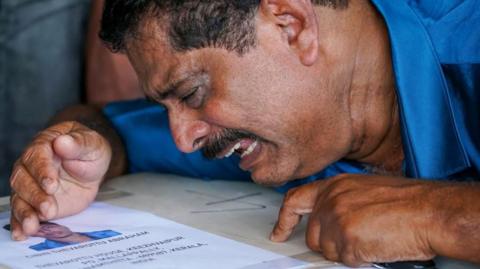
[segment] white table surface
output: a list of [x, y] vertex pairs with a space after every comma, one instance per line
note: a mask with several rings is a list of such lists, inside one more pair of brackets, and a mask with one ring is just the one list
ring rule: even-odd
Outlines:
[[[310, 251], [304, 243], [305, 221], [296, 229], [292, 237], [286, 243], [275, 243], [268, 240], [268, 236], [276, 220], [283, 196], [271, 189], [247, 182], [225, 181], [208, 181], [163, 174], [135, 174], [114, 179], [105, 183], [97, 198], [97, 200], [124, 207], [150, 212], [162, 217], [209, 232], [278, 253], [314, 263], [316, 268], [327, 268], [334, 264], [325, 260], [318, 254]], [[455, 268], [480, 268], [480, 265], [473, 265], [438, 257], [436, 261], [438, 269]], [[8, 209], [8, 197], [2, 197], [0, 201], [0, 211]]]

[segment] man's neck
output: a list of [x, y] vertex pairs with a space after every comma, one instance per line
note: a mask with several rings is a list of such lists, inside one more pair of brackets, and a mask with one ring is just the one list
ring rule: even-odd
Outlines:
[[359, 30], [357, 54], [350, 91], [350, 112], [353, 130], [353, 139], [352, 149], [347, 158], [367, 164], [374, 172], [396, 174], [400, 173], [404, 157], [400, 129], [400, 125], [397, 98], [395, 90], [395, 81], [392, 66], [388, 34], [382, 18], [376, 11], [371, 10], [376, 14], [362, 24]]

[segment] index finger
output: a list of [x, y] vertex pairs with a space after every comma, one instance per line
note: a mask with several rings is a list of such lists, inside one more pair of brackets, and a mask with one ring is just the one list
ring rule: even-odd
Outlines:
[[327, 183], [323, 181], [318, 181], [290, 190], [285, 197], [283, 204], [280, 210], [277, 222], [270, 236], [270, 240], [277, 242], [282, 242], [287, 240], [292, 233], [294, 229], [298, 224], [300, 222], [303, 215], [311, 213], [317, 199], [318, 193], [324, 189]]
[[46, 143], [42, 144], [38, 144], [30, 146], [25, 152], [21, 159], [21, 162], [25, 168], [30, 174], [38, 183], [43, 189], [46, 193], [51, 195], [55, 193], [58, 187], [58, 168], [60, 164], [56, 157], [54, 156], [53, 149], [51, 143]]

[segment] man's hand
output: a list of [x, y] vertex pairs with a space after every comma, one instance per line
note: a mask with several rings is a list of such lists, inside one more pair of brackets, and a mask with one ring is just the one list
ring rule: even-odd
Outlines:
[[94, 200], [101, 182], [109, 166], [111, 158], [111, 148], [108, 142], [101, 135], [79, 123], [70, 121], [58, 124], [39, 133], [20, 158], [15, 165], [10, 180], [12, 189], [11, 202], [12, 213], [11, 218], [12, 239], [17, 240], [23, 240], [37, 232], [39, 228], [39, 221], [58, 218], [74, 214], [83, 210]]
[[411, 179], [366, 175], [341, 175], [328, 180], [314, 182], [289, 191], [286, 196], [280, 212], [278, 221], [271, 235], [271, 240], [279, 242], [287, 240], [294, 228], [300, 221], [302, 215], [310, 213], [306, 237], [306, 243], [312, 250], [322, 252], [327, 259], [335, 261], [340, 261], [350, 266], [357, 266], [374, 262], [388, 262], [406, 260], [427, 260], [433, 258], [435, 254], [430, 244], [430, 234], [439, 230], [434, 208], [427, 198], [429, 192], [435, 184]]

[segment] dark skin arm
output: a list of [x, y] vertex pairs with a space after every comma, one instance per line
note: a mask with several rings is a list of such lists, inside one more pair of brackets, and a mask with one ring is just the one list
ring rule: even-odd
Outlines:
[[52, 121], [53, 125], [38, 134], [16, 163], [10, 179], [12, 190], [11, 201], [12, 213], [11, 217], [12, 239], [21, 240], [35, 234], [38, 230], [40, 221], [60, 218], [78, 213], [86, 208], [94, 199], [103, 180], [123, 174], [126, 170], [126, 156], [121, 140], [99, 109], [94, 106], [78, 105], [66, 109], [58, 114]]
[[313, 250], [321, 252], [327, 259], [343, 262], [351, 266], [357, 266], [374, 262], [389, 262], [411, 260], [428, 260], [437, 255], [480, 263], [480, 199], [480, 185], [475, 183], [437, 182], [396, 177], [368, 175], [349, 175], [345, 174], [325, 181], [319, 181], [291, 190], [286, 196], [280, 212], [278, 221], [271, 235], [273, 241], [286, 241], [299, 221], [302, 215], [310, 214], [306, 236], [307, 245]]
[[116, 177], [125, 174], [127, 170], [127, 161], [125, 149], [122, 140], [108, 119], [103, 114], [100, 108], [95, 105], [75, 105], [65, 109], [56, 115], [51, 121], [51, 125], [52, 125], [68, 121], [76, 121], [97, 132], [105, 138], [109, 142], [112, 152], [112, 157], [109, 168], [105, 176], [106, 179]]

